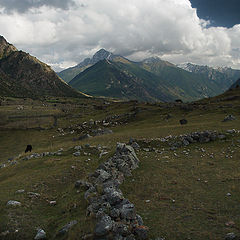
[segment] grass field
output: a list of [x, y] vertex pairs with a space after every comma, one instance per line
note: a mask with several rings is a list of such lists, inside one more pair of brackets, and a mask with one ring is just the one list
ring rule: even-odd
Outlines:
[[[117, 142], [128, 142], [130, 138], [149, 141], [147, 147], [151, 149], [155, 143], [154, 139], [172, 135], [176, 135], [205, 130], [216, 130], [221, 133], [229, 129], [239, 129], [240, 123], [240, 110], [239, 99], [222, 101], [218, 98], [193, 104], [149, 104], [130, 102], [108, 102], [104, 100], [90, 99], [47, 99], [40, 101], [33, 101], [29, 99], [5, 99], [0, 108], [0, 164], [8, 163], [8, 158], [14, 158], [18, 163], [0, 169], [0, 239], [33, 239], [39, 226], [46, 231], [48, 239], [55, 239], [58, 230], [73, 219], [79, 222], [61, 239], [81, 239], [85, 235], [93, 232], [94, 219], [85, 216], [87, 204], [83, 196], [85, 192], [77, 191], [74, 187], [75, 180], [84, 179], [103, 161], [113, 154]], [[150, 229], [149, 238], [165, 237], [165, 239], [224, 239], [225, 234], [229, 232], [240, 233], [239, 207], [240, 195], [239, 184], [240, 134], [235, 134], [226, 139], [203, 144], [197, 143], [173, 151], [165, 144], [154, 145], [158, 151], [144, 151], [142, 147], [137, 153], [141, 166], [133, 172], [133, 176], [128, 178], [121, 187], [125, 197], [129, 198], [135, 205], [139, 214], [143, 217], [144, 222]], [[78, 128], [85, 122], [102, 120], [115, 115], [120, 116], [121, 120], [119, 124], [107, 126], [114, 133], [81, 140], [75, 139], [90, 129]], [[27, 144], [32, 144], [34, 153], [55, 152], [63, 147], [62, 155], [50, 156], [22, 160], [31, 153], [24, 153]], [[106, 146], [108, 154], [101, 158], [94, 148], [85, 147], [85, 143], [91, 146]], [[84, 146], [84, 154], [77, 157], [73, 156], [74, 147], [78, 145]], [[15, 208], [6, 206], [7, 200], [16, 200], [21, 202], [23, 206]], [[236, 117], [236, 121], [221, 122], [227, 114], [232, 114]], [[126, 113], [131, 113], [137, 108], [137, 113], [131, 118], [124, 119]], [[188, 125], [180, 125], [179, 120], [185, 117], [188, 121]], [[28, 192], [40, 193], [39, 197], [30, 197]], [[19, 194], [15, 193], [20, 189], [24, 189], [25, 193]], [[55, 206], [50, 205], [49, 201], [57, 201]], [[57, 124], [53, 125], [56, 118]]]

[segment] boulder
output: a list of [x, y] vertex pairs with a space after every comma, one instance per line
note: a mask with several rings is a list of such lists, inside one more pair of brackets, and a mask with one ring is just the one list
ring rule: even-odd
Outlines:
[[136, 227], [134, 231], [136, 236], [137, 236], [137, 239], [142, 240], [143, 240], [147, 239], [148, 231], [149, 233], [149, 228], [145, 226], [139, 226], [137, 227]]
[[113, 226], [113, 221], [112, 221], [110, 216], [106, 215], [104, 216], [103, 216], [99, 222], [97, 222], [95, 229], [95, 235], [98, 236], [104, 236], [106, 235], [112, 230]]
[[21, 206], [21, 203], [18, 201], [13, 200], [9, 200], [7, 203], [7, 206], [13, 206], [14, 207]]
[[223, 121], [224, 122], [236, 120], [235, 116], [234, 116], [230, 114], [231, 115], [226, 116]]
[[46, 232], [42, 229], [38, 229], [38, 231], [34, 239], [36, 240], [45, 239], [46, 239]]

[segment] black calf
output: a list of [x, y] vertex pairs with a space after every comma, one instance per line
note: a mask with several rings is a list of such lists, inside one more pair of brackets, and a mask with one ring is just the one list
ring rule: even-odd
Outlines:
[[25, 152], [26, 154], [29, 150], [30, 153], [32, 150], [32, 145], [27, 145]]

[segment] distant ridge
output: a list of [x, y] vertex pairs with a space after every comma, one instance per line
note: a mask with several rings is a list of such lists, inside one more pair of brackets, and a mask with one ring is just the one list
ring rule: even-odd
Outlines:
[[207, 66], [208, 65], [203, 66], [190, 63], [185, 63], [177, 65], [177, 66], [187, 71], [194, 73], [203, 75], [208, 78], [210, 82], [214, 82], [219, 84], [222, 87], [223, 91], [223, 92], [229, 88], [232, 84], [234, 84], [237, 79], [240, 78], [240, 70], [238, 70], [226, 67], [221, 67], [215, 68]]
[[119, 55], [115, 55], [112, 53], [104, 49], [101, 49], [95, 53], [92, 58], [87, 58], [82, 61], [82, 62], [75, 66], [64, 70], [58, 73], [58, 74], [65, 82], [69, 83], [74, 77], [87, 68], [92, 66], [102, 60], [106, 59], [112, 61], [119, 60], [119, 61], [123, 60], [129, 61], [123, 57]]
[[236, 88], [240, 90], [240, 78], [229, 88], [232, 89], [236, 89]]
[[59, 96], [74, 97], [78, 97], [85, 96], [80, 93], [72, 88], [59, 78], [55, 72], [48, 66], [29, 54], [22, 51], [18, 51], [15, 47], [7, 42], [3, 36], [0, 36], [0, 96], [27, 97], [31, 97], [33, 98], [41, 96]]

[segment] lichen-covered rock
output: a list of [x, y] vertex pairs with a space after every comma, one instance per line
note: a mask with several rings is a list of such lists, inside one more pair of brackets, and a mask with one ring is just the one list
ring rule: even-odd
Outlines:
[[38, 229], [38, 231], [34, 239], [36, 240], [45, 239], [46, 239], [46, 232], [42, 229]]
[[[103, 240], [103, 239], [130, 240], [136, 240], [135, 235], [139, 234], [135, 230], [135, 228], [143, 225], [142, 218], [138, 215], [136, 215], [136, 211], [134, 205], [128, 199], [124, 198], [119, 186], [123, 181], [125, 177], [131, 175], [132, 170], [138, 167], [139, 161], [133, 148], [125, 144], [118, 143], [115, 154], [105, 162], [101, 164], [94, 173], [89, 176], [89, 179], [92, 185], [85, 192], [85, 199], [88, 201], [89, 205], [87, 209], [87, 215], [95, 216], [97, 221], [94, 234], [94, 239]], [[76, 181], [77, 186], [86, 186], [80, 181]]]
[[76, 220], [74, 220], [70, 222], [63, 227], [63, 228], [59, 230], [57, 234], [58, 236], [66, 234], [72, 227], [78, 223]]
[[122, 219], [124, 219], [131, 220], [136, 219], [136, 213], [135, 209], [134, 204], [128, 203], [130, 204], [127, 204], [123, 205], [121, 209], [120, 210], [120, 214]]
[[11, 206], [16, 207], [21, 206], [21, 202], [13, 200], [10, 200], [7, 202], [7, 206]]
[[113, 226], [113, 221], [112, 221], [110, 216], [104, 215], [101, 219], [101, 220], [97, 222], [95, 229], [95, 235], [98, 236], [104, 236], [106, 235], [112, 230]]
[[147, 239], [147, 235], [148, 235], [149, 228], [145, 226], [139, 226], [135, 228], [135, 231], [134, 229], [137, 239], [142, 240], [143, 240]]

